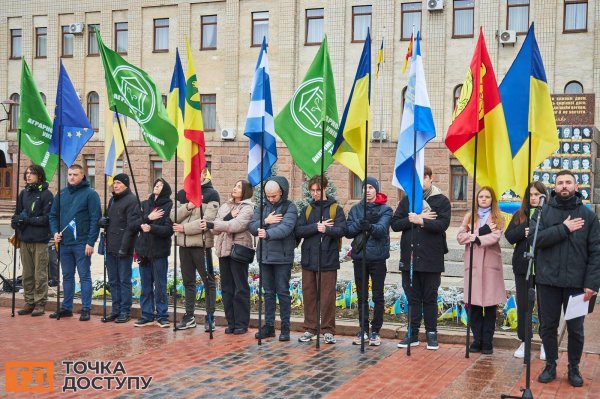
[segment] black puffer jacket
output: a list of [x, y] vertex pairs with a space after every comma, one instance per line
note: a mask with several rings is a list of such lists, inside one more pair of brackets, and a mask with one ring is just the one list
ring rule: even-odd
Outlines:
[[[577, 288], [587, 288], [598, 292], [600, 285], [600, 225], [597, 215], [585, 206], [582, 202], [579, 193], [567, 200], [563, 200], [557, 197], [555, 192], [552, 192], [550, 202], [542, 208], [541, 217], [536, 246], [536, 282], [540, 284], [560, 287]], [[581, 217], [584, 221], [584, 227], [571, 233], [563, 223], [569, 215], [572, 219]], [[534, 234], [529, 234], [528, 239], [531, 246]], [[532, 220], [537, 220], [537, 210], [533, 215]]]
[[[160, 258], [165, 258], [169, 256], [171, 252], [171, 237], [173, 233], [172, 222], [169, 215], [173, 206], [173, 203], [170, 198], [172, 191], [168, 183], [164, 179], [160, 178], [155, 181], [153, 187], [159, 180], [163, 182], [163, 187], [158, 197], [152, 193], [147, 200], [142, 203], [142, 224], [149, 224], [151, 227], [150, 231], [146, 233], [141, 230], [135, 244], [136, 251], [140, 257], [153, 259]], [[154, 209], [161, 209], [165, 212], [162, 218], [155, 220], [151, 220], [147, 217]]]
[[[311, 211], [307, 221], [306, 216], [307, 207], [303, 208], [299, 215], [295, 230], [296, 237], [303, 239], [301, 250], [301, 262], [302, 268], [313, 271], [317, 271], [318, 266], [320, 239], [321, 235], [317, 229], [317, 224], [320, 219], [320, 201], [313, 201], [311, 204]], [[327, 228], [323, 236], [321, 266], [322, 271], [336, 270], [340, 268], [338, 243], [340, 238], [344, 236], [346, 231], [346, 220], [342, 207], [338, 205], [335, 212], [334, 225]], [[335, 200], [327, 197], [323, 202], [323, 220], [330, 219], [331, 214], [330, 209]]]
[[107, 239], [106, 243], [107, 247], [107, 253], [116, 256], [128, 256], [133, 254], [134, 244], [141, 222], [141, 214], [139, 205], [136, 197], [128, 187], [125, 191], [119, 194], [114, 194], [110, 202], [108, 210], [109, 224], [107, 230]]
[[[514, 248], [512, 261], [513, 271], [515, 275], [526, 275], [529, 262], [524, 256], [525, 252], [527, 252], [529, 247], [528, 241], [525, 235], [525, 230], [529, 225], [529, 221], [526, 219], [520, 224], [516, 214], [515, 214], [505, 232], [505, 236], [508, 242], [514, 245]], [[536, 226], [533, 222], [532, 226]]]
[[413, 270], [420, 272], [444, 272], [444, 254], [447, 253], [446, 231], [449, 227], [451, 216], [451, 206], [447, 197], [442, 194], [441, 190], [434, 186], [432, 194], [426, 199], [428, 205], [437, 215], [437, 219], [424, 219], [424, 226], [416, 225], [412, 228], [408, 218], [409, 210], [409, 201], [406, 195], [399, 204], [392, 218], [391, 227], [394, 232], [402, 231], [401, 242], [401, 248], [400, 271], [410, 271], [411, 247], [412, 235], [414, 231], [414, 245]]
[[[18, 239], [27, 243], [47, 243], [51, 237], [49, 221], [49, 215], [53, 200], [53, 195], [48, 189], [48, 182], [29, 184], [20, 192], [17, 204], [18, 205], [12, 220], [11, 225], [15, 231]], [[19, 224], [15, 223], [17, 218], [23, 219], [23, 223]]]

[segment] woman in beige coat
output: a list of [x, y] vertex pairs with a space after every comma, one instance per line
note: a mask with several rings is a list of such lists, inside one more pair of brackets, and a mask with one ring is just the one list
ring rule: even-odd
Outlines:
[[253, 248], [253, 240], [248, 228], [254, 212], [254, 207], [251, 199], [253, 195], [252, 186], [245, 180], [238, 180], [234, 186], [229, 200], [220, 207], [214, 222], [201, 222], [202, 228], [209, 228], [214, 235], [214, 246], [216, 254], [219, 258], [219, 263], [223, 303], [228, 326], [225, 330], [225, 334], [245, 334], [248, 329], [250, 314], [250, 298], [248, 278], [249, 264], [240, 262], [230, 257], [233, 243]]
[[503, 232], [504, 219], [499, 209], [495, 193], [491, 187], [482, 187], [477, 194], [477, 209], [475, 214], [474, 231], [471, 233], [471, 212], [466, 215], [458, 232], [457, 239], [460, 244], [465, 245], [464, 300], [468, 300], [470, 252], [470, 246], [473, 246], [473, 250], [471, 310], [471, 328], [473, 336], [473, 341], [470, 347], [470, 352], [480, 352], [484, 354], [493, 354], [493, 344], [492, 344], [496, 321], [497, 305], [506, 302], [506, 295], [503, 274], [503, 268], [499, 241]]

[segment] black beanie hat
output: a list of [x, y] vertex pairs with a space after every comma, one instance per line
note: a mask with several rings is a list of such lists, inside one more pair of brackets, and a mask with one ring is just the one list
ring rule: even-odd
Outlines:
[[122, 183], [127, 187], [131, 186], [130, 185], [130, 182], [129, 177], [127, 174], [121, 173], [113, 177], [113, 181], [118, 181]]

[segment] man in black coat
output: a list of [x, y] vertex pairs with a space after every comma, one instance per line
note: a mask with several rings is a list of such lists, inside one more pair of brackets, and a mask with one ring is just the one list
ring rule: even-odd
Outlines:
[[48, 242], [51, 236], [50, 232], [49, 217], [53, 199], [53, 195], [48, 189], [44, 169], [37, 165], [31, 165], [24, 172], [25, 188], [20, 192], [15, 213], [10, 224], [15, 230], [16, 237], [21, 243], [20, 250], [25, 304], [24, 308], [18, 311], [18, 315], [26, 315], [39, 316], [44, 314], [48, 291]]
[[131, 281], [134, 244], [141, 222], [141, 209], [136, 197], [129, 188], [129, 176], [121, 172], [113, 178], [113, 195], [108, 208], [108, 223], [105, 227], [106, 233], [106, 264], [112, 303], [112, 310], [110, 315], [106, 317], [106, 321], [114, 321], [118, 323], [124, 323], [130, 320], [130, 314], [132, 302], [132, 285]]
[[[557, 174], [555, 188], [551, 195], [549, 203], [542, 208], [538, 235], [536, 245], [536, 280], [540, 301], [541, 322], [540, 333], [546, 354], [546, 367], [538, 378], [538, 382], [547, 383], [556, 378], [556, 372], [558, 353], [557, 330], [559, 325], [561, 308], [566, 309], [570, 296], [584, 295], [584, 301], [589, 301], [598, 291], [600, 284], [600, 226], [597, 215], [583, 204], [572, 171], [562, 170]], [[568, 380], [572, 386], [579, 387], [584, 384], [579, 369], [584, 343], [584, 316], [567, 320], [568, 338]], [[528, 238], [531, 245], [534, 235], [530, 233]], [[531, 220], [537, 221], [537, 211]]]
[[[427, 342], [427, 349], [434, 350], [438, 349], [437, 332], [437, 303], [438, 291], [441, 281], [441, 274], [444, 270], [444, 254], [448, 252], [445, 232], [449, 227], [451, 216], [451, 206], [449, 201], [439, 188], [432, 184], [432, 169], [425, 165], [423, 180], [423, 212], [418, 214], [409, 211], [409, 199], [406, 195], [399, 204], [392, 219], [391, 226], [393, 231], [402, 231], [400, 269], [402, 273], [402, 284], [411, 308], [410, 333], [397, 346], [402, 348], [419, 345], [418, 334], [422, 317], [424, 320]], [[410, 278], [411, 254], [413, 263], [412, 288]]]

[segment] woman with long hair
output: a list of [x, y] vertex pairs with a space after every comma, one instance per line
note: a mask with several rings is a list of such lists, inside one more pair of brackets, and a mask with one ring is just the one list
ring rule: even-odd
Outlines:
[[[523, 358], [525, 350], [525, 336], [524, 329], [526, 321], [526, 314], [528, 298], [527, 292], [528, 290], [526, 277], [529, 261], [523, 255], [529, 251], [528, 239], [527, 239], [530, 229], [530, 219], [535, 209], [540, 203], [540, 195], [548, 195], [546, 187], [542, 182], [537, 181], [531, 183], [527, 188], [524, 195], [520, 209], [515, 213], [505, 233], [506, 240], [515, 246], [512, 261], [516, 292], [517, 318], [517, 333], [521, 343], [518, 349], [514, 352], [514, 356], [518, 358]], [[543, 345], [540, 351], [540, 358], [545, 361], [545, 355]], [[533, 228], [536, 225], [532, 223]]]
[[469, 283], [470, 249], [473, 245], [471, 309], [471, 328], [474, 340], [470, 346], [470, 352], [480, 352], [484, 354], [493, 354], [493, 337], [495, 329], [497, 305], [506, 301], [506, 295], [503, 274], [503, 268], [499, 243], [504, 225], [504, 219], [498, 205], [496, 194], [492, 188], [486, 186], [479, 189], [476, 196], [477, 200], [473, 231], [471, 231], [471, 213], [466, 214], [460, 227], [457, 237], [458, 242], [465, 247], [464, 257], [465, 261], [464, 296], [466, 301], [469, 296]]

